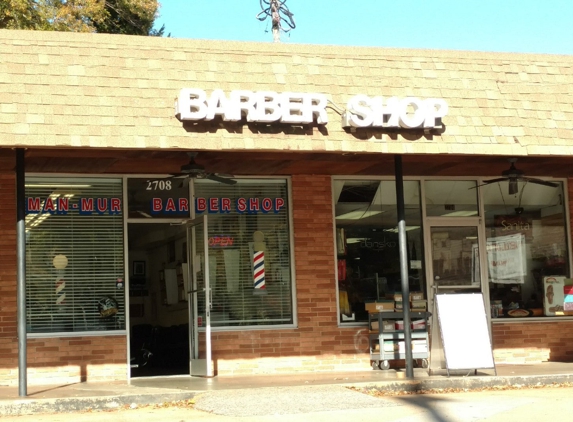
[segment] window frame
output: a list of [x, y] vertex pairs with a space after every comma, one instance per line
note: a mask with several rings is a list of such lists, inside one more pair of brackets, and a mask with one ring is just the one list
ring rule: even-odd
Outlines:
[[[404, 177], [403, 181], [418, 181], [420, 185], [420, 203], [422, 214], [422, 227], [426, 227], [429, 223], [428, 219], [435, 221], [443, 217], [436, 216], [426, 217], [426, 211], [425, 190], [424, 181], [456, 181], [460, 180], [467, 181], [476, 181], [476, 185], [480, 185], [492, 177], [482, 176], [463, 176], [453, 177], [424, 175], [426, 176]], [[572, 204], [570, 203], [568, 178], [543, 176], [535, 178], [549, 181], [562, 183], [563, 189], [563, 200], [565, 211], [565, 232], [569, 273], [567, 277], [573, 277], [573, 263], [571, 211]], [[484, 286], [484, 291], [488, 291], [484, 296], [488, 319], [494, 324], [499, 324], [533, 322], [562, 321], [573, 320], [573, 316], [549, 316], [514, 318], [491, 318], [490, 297], [489, 286]], [[396, 181], [394, 176], [344, 175], [332, 175], [331, 180], [332, 213], [333, 229], [332, 235], [333, 249], [336, 252], [336, 215], [334, 197], [334, 180]], [[341, 328], [364, 327], [368, 322], [341, 322], [338, 316], [340, 312], [340, 306], [338, 294], [338, 269], [336, 253], [334, 253], [332, 260], [335, 275], [332, 284], [336, 297], [337, 326]], [[478, 215], [470, 218], [479, 220], [479, 231], [485, 235], [485, 210], [482, 190], [476, 187], [478, 191], [477, 195], [478, 205]], [[428, 289], [429, 276], [430, 277], [428, 265], [424, 265], [426, 282], [426, 289]], [[428, 239], [424, 235], [423, 240], [425, 251]], [[430, 302], [428, 297], [428, 311], [433, 312], [430, 308]], [[481, 268], [486, 268], [484, 263]]]

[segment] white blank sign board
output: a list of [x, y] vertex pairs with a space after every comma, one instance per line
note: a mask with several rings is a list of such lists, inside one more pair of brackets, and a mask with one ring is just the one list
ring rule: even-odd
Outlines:
[[482, 294], [474, 293], [470, 294], [440, 294], [436, 295], [437, 312], [447, 370], [466, 369], [476, 369], [495, 368], [489, 333], [487, 318]]

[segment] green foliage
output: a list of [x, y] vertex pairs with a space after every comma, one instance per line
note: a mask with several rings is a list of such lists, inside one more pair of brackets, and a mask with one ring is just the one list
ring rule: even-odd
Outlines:
[[134, 35], [145, 35], [162, 36], [164, 32], [163, 27], [158, 30], [153, 29], [153, 24], [158, 14], [159, 4], [157, 0], [0, 0], [0, 28], [10, 29], [47, 30], [77, 32], [93, 32]]

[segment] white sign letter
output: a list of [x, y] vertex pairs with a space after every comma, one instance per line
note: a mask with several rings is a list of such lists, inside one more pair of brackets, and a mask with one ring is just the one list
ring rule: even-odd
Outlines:
[[424, 123], [424, 127], [431, 128], [436, 127], [442, 124], [441, 119], [447, 114], [449, 109], [446, 101], [442, 99], [431, 98], [424, 101], [425, 106], [426, 110], [426, 117]]
[[204, 90], [192, 88], [185, 88], [180, 91], [176, 104], [176, 115], [178, 119], [182, 121], [189, 120], [200, 120], [205, 118], [207, 113], [207, 107], [205, 103], [208, 98]]

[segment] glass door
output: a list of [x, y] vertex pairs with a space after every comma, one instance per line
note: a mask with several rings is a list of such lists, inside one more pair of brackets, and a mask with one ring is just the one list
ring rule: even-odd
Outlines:
[[426, 252], [428, 282], [429, 310], [432, 314], [430, 337], [431, 341], [429, 369], [430, 375], [446, 369], [445, 357], [440, 333], [438, 327], [434, 296], [444, 294], [483, 293], [482, 273], [484, 275], [484, 265], [481, 258], [484, 254], [485, 246], [481, 232], [479, 219], [465, 219], [461, 221], [457, 219], [429, 219], [426, 229], [426, 238], [430, 240]]
[[476, 290], [481, 292], [480, 247], [478, 226], [430, 226], [430, 239], [431, 267], [432, 275], [430, 279], [433, 285], [433, 289], [440, 293], [450, 293], [461, 292], [466, 293]]
[[207, 215], [191, 220], [187, 224], [187, 245], [193, 245], [188, 251], [188, 273], [192, 276], [187, 278], [191, 282], [188, 287], [189, 301], [189, 308], [190, 372], [191, 376], [213, 377], [214, 373], [212, 360], [211, 337], [211, 314], [212, 294], [209, 279], [208, 228]]

